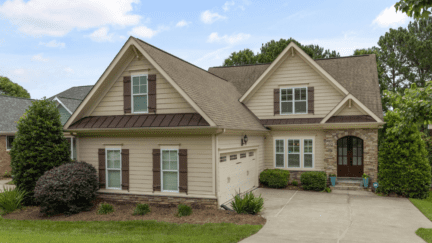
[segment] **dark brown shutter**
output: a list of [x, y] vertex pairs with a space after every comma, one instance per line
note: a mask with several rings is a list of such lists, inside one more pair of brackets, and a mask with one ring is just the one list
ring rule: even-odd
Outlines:
[[308, 92], [308, 113], [310, 114], [314, 114], [314, 87], [309, 87], [307, 88]]
[[181, 192], [185, 192], [187, 195], [188, 189], [188, 184], [187, 165], [187, 149], [180, 149], [179, 152], [179, 185], [179, 191]]
[[280, 89], [274, 89], [274, 115], [280, 114]]
[[106, 180], [105, 162], [105, 149], [100, 149], [98, 150], [99, 166], [99, 180], [100, 188], [105, 188]]
[[122, 154], [121, 152], [122, 158], [122, 190], [128, 190], [129, 192], [129, 149], [122, 149]]
[[156, 191], [161, 191], [161, 180], [160, 169], [161, 171], [160, 165], [161, 163], [160, 158], [161, 154], [160, 153], [160, 149], [153, 149], [153, 192]]
[[151, 74], [153, 75], [148, 75], [148, 93], [149, 97], [148, 98], [149, 102], [148, 106], [149, 110], [149, 112], [156, 112], [156, 74]]
[[125, 76], [123, 77], [124, 87], [124, 113], [131, 113], [131, 76]]

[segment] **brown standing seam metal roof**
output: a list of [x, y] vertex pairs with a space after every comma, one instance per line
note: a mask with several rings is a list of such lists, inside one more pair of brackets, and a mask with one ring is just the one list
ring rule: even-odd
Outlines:
[[[260, 120], [262, 125], [268, 126], [269, 125], [275, 125], [296, 124], [317, 124], [321, 122], [323, 118], [291, 118], [289, 119], [264, 119]], [[356, 115], [352, 116], [333, 116], [329, 119], [328, 119], [326, 123], [334, 123], [367, 122], [376, 122], [375, 119], [368, 115]]]
[[328, 119], [326, 123], [340, 123], [359, 122], [376, 122], [375, 119], [368, 115], [359, 115], [355, 116], [332, 116], [332, 117]]
[[68, 129], [112, 128], [112, 129], [119, 128], [146, 127], [168, 127], [191, 126], [210, 126], [201, 115], [197, 113], [186, 113], [184, 114], [168, 114], [146, 115], [131, 115], [109, 116], [85, 117], [71, 125]]
[[[376, 115], [383, 120], [383, 114], [379, 89], [378, 76], [376, 60], [376, 56], [374, 54], [370, 55], [354, 56], [347, 57], [313, 60], [354, 96], [367, 107]], [[216, 67], [208, 68], [210, 72], [224, 79], [233, 84], [242, 95], [250, 88], [261, 75], [271, 64], [261, 64], [240, 66], [224, 67]]]

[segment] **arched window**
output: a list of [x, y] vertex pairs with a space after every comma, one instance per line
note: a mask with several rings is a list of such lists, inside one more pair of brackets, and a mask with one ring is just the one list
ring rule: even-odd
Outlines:
[[361, 177], [363, 173], [363, 140], [357, 137], [353, 136], [345, 136], [347, 137], [340, 138], [337, 142], [337, 164], [338, 172], [337, 177]]

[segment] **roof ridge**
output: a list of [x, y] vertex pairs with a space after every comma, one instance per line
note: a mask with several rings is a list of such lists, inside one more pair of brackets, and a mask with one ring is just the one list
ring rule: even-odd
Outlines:
[[222, 66], [208, 67], [211, 68], [227, 68], [238, 67], [251, 66], [262, 65], [266, 65], [271, 64], [271, 62], [269, 63], [262, 63], [250, 64], [240, 65], [226, 66]]
[[82, 101], [82, 99], [71, 98], [67, 97], [58, 96], [54, 96], [58, 98], [69, 99]]
[[349, 58], [360, 57], [369, 56], [373, 54], [364, 54], [362, 55], [355, 55], [347, 56], [339, 57], [327, 58], [313, 59], [314, 61], [319, 60], [323, 60], [336, 59]]
[[148, 43], [138, 38], [131, 36], [132, 37], [135, 39], [136, 39], [158, 50], [175, 58], [186, 63], [203, 71], [214, 76], [223, 80], [227, 82], [229, 81], [227, 80], [226, 80], [214, 74], [209, 72], [206, 70], [191, 63], [176, 56], [159, 48]]
[[0, 96], [11, 98], [19, 99], [30, 100], [34, 101], [38, 99], [25, 98], [21, 97], [10, 96], [2, 94], [0, 94]]

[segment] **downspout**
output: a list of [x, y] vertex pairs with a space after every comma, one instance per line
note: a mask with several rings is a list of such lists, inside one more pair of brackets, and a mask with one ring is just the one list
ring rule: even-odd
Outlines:
[[219, 157], [218, 148], [218, 135], [224, 134], [226, 131], [226, 129], [224, 127], [223, 130], [220, 132], [215, 134], [215, 144], [214, 142], [215, 150], [215, 194], [217, 199], [217, 203], [219, 206], [218, 191], [218, 173], [219, 163], [217, 162]]

